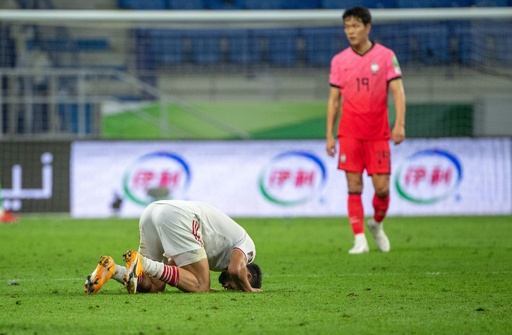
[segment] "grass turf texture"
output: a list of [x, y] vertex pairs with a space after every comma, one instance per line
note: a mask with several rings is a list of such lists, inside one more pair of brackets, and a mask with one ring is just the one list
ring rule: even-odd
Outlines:
[[[353, 239], [346, 218], [238, 219], [256, 242], [258, 252], [256, 262], [262, 266], [264, 292], [256, 294], [223, 291], [201, 294], [187, 294], [170, 287], [163, 293], [128, 295], [120, 284], [110, 280], [95, 296], [84, 296], [83, 291], [84, 278], [92, 272], [101, 254], [111, 254], [119, 262], [124, 251], [138, 246], [137, 219], [78, 220], [64, 217], [25, 215], [18, 224], [0, 225], [0, 334], [225, 334], [235, 332], [250, 334], [508, 334], [512, 326], [512, 286], [511, 255], [512, 217], [468, 217], [388, 218], [385, 228], [392, 242], [392, 251], [387, 254], [379, 253], [370, 237], [371, 253], [362, 255], [347, 255]], [[220, 289], [216, 274], [212, 274], [212, 286]]]

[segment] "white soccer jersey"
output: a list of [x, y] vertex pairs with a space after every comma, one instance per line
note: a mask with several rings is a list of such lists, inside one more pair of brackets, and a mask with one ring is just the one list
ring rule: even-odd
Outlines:
[[200, 254], [202, 247], [205, 250], [210, 269], [214, 271], [221, 271], [228, 266], [231, 254], [234, 248], [241, 250], [246, 256], [248, 263], [252, 262], [256, 254], [255, 245], [244, 229], [227, 215], [209, 204], [194, 201], [172, 200], [162, 200], [151, 203], [144, 211], [139, 221], [140, 243], [139, 250], [143, 256], [159, 261], [163, 258], [174, 258], [177, 266], [184, 266], [197, 261], [204, 257], [197, 258], [196, 254]]

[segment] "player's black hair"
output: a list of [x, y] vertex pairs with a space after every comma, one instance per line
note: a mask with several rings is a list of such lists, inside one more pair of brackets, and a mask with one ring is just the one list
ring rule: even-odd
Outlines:
[[342, 18], [344, 22], [346, 18], [353, 17], [361, 20], [364, 25], [371, 23], [372, 18], [370, 12], [367, 8], [359, 6], [350, 9], [348, 9], [344, 12]]
[[[247, 265], [247, 269], [251, 275], [251, 277], [249, 281], [252, 287], [255, 288], [261, 288], [262, 282], [262, 273], [260, 268], [257, 264], [253, 263]], [[230, 276], [227, 271], [228, 270], [223, 270], [220, 274], [218, 279], [220, 284], [224, 286], [225, 283], [230, 280]]]
[[251, 275], [250, 283], [253, 288], [261, 288], [262, 284], [262, 273], [260, 268], [256, 263], [252, 263], [247, 265], [247, 268]]

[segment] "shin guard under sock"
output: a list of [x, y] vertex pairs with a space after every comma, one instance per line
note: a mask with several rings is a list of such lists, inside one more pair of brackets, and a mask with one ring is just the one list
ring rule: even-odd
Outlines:
[[374, 221], [379, 222], [379, 223], [383, 221], [386, 215], [387, 211], [389, 207], [389, 199], [390, 201], [389, 194], [385, 195], [387, 196], [382, 197], [375, 194], [372, 202], [374, 210]]
[[349, 221], [351, 225], [354, 235], [364, 233], [364, 212], [360, 193], [349, 193], [348, 198], [348, 211]]

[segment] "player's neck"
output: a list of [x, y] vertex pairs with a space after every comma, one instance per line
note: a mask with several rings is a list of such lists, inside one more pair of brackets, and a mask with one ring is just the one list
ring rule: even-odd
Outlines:
[[352, 47], [354, 51], [360, 55], [363, 55], [370, 50], [373, 46], [373, 42], [369, 41], [371, 40], [366, 40], [366, 41], [358, 45], [353, 45]]

